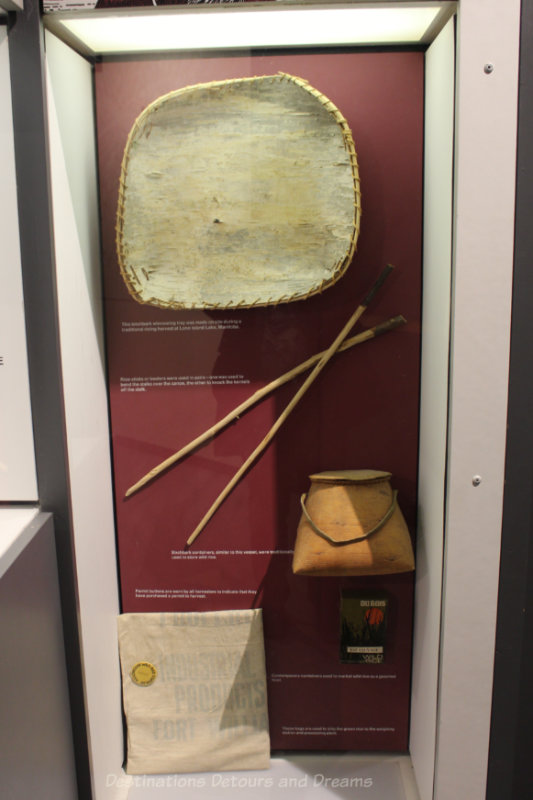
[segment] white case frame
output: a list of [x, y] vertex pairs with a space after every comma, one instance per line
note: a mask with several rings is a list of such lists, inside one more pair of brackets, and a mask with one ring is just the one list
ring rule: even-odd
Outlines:
[[[452, 21], [428, 49], [427, 64], [423, 356], [419, 507], [420, 516], [410, 752], [420, 800], [480, 800], [485, 797], [489, 734], [503, 490], [514, 222], [514, 202], [520, 1], [508, 0], [503, 14], [499, 0], [460, 0], [457, 23], [455, 72]], [[52, 35], [47, 35], [48, 106], [59, 316], [80, 623], [94, 799], [127, 797], [128, 781], [119, 780], [123, 756], [119, 666], [116, 642], [116, 616], [119, 610], [100, 299], [93, 276], [99, 273], [96, 169], [91, 70], [89, 63]], [[406, 797], [417, 797], [408, 769], [402, 764]], [[455, 121], [452, 113], [455, 77]]]

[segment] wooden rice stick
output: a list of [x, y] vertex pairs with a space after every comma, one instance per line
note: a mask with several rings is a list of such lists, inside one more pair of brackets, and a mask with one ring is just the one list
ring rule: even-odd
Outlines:
[[309, 375], [278, 418], [268, 433], [239, 469], [217, 498], [186, 542], [186, 548], [190, 547], [223, 502], [240, 480], [244, 474], [270, 443], [289, 415], [348, 335], [350, 331], [362, 315], [378, 290], [393, 269], [392, 265], [387, 265], [368, 294], [354, 312], [348, 321], [330, 346], [324, 353]]
[[[210, 439], [254, 405], [283, 385], [315, 365], [326, 352], [323, 351], [314, 355], [258, 390], [211, 427], [186, 445], [153, 468], [126, 491], [125, 496], [129, 497], [201, 445]], [[343, 342], [336, 352], [342, 352], [366, 341], [393, 330], [407, 321], [401, 314], [370, 328]]]

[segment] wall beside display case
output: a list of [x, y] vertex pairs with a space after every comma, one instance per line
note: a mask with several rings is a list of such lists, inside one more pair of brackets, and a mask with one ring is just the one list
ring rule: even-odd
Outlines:
[[[69, 451], [80, 608], [94, 788], [96, 796], [120, 796], [120, 785], [105, 786], [107, 776], [119, 774], [122, 752], [118, 668], [115, 621], [118, 604], [109, 458], [102, 430], [106, 430], [105, 385], [102, 362], [101, 329], [92, 327], [100, 312], [99, 301], [90, 302], [94, 286], [87, 260], [87, 236], [79, 220], [87, 215], [84, 198], [73, 211], [72, 199], [76, 194], [80, 201], [87, 174], [94, 175], [94, 142], [92, 132], [91, 67], [62, 44], [49, 37], [47, 43], [51, 79], [48, 87], [54, 208], [56, 224], [56, 252]], [[426, 490], [420, 487], [418, 503], [423, 513], [422, 548], [419, 552], [421, 599], [415, 622], [420, 634], [415, 640], [411, 744], [411, 753], [423, 799], [432, 797], [436, 725], [451, 725], [445, 709], [436, 723], [438, 654], [435, 631], [439, 628], [441, 588], [442, 527], [445, 424], [442, 419], [445, 406], [447, 359], [441, 344], [448, 338], [447, 306], [441, 317], [427, 320], [429, 342], [431, 324], [438, 324], [440, 341], [438, 378], [442, 381], [438, 401], [438, 445], [426, 448], [429, 473], [440, 476], [433, 482], [425, 483], [434, 500], [426, 503]], [[443, 59], [445, 85], [449, 88], [453, 62], [452, 38], [449, 31]], [[476, 754], [476, 782], [469, 796], [481, 798], [483, 789], [478, 779], [483, 770], [483, 742]], [[430, 430], [435, 395], [422, 410], [423, 425]], [[76, 148], [68, 145], [66, 115], [77, 128], [74, 137]], [[465, 666], [447, 665], [447, 678], [453, 680], [454, 669], [462, 676]], [[105, 704], [101, 698], [103, 670], [107, 676]], [[447, 563], [447, 581], [454, 575], [454, 560]], [[433, 300], [438, 308], [437, 296], [445, 290], [437, 283]], [[79, 113], [62, 113], [75, 101]], [[68, 88], [61, 84], [60, 73], [69, 74]], [[85, 90], [76, 90], [74, 74], [78, 75]], [[501, 407], [492, 410], [499, 426], [501, 419]], [[506, 79], [511, 83], [515, 76], [510, 66]], [[428, 374], [422, 374], [422, 399]], [[95, 221], [95, 203], [87, 216]], [[89, 177], [91, 192], [95, 188], [94, 177]], [[435, 372], [429, 378], [435, 392]], [[86, 392], [90, 389], [92, 398], [87, 405]], [[500, 255], [503, 263], [508, 256], [507, 250]], [[513, 30], [507, 31], [508, 41], [512, 41]], [[458, 444], [453, 457], [461, 456]], [[446, 245], [451, 231], [447, 223]], [[456, 374], [455, 390], [458, 386], [460, 372]], [[452, 178], [448, 172], [447, 192]], [[450, 497], [452, 511], [456, 499]], [[507, 138], [504, 151], [509, 154]], [[457, 355], [454, 370], [461, 359]], [[82, 152], [81, 140], [87, 144]], [[428, 629], [433, 635], [423, 636]]]
[[42, 513], [34, 506], [0, 508], [0, 527], [2, 534], [0, 546], [0, 636], [5, 657], [4, 662], [7, 679], [0, 688], [0, 709], [2, 720], [0, 736], [0, 790], [3, 797], [53, 797], [59, 800], [73, 800], [76, 796], [76, 774], [68, 693], [53, 524], [51, 515]]
[[2, 451], [0, 457], [0, 502], [36, 501], [37, 497], [32, 424], [30, 402], [20, 258], [19, 231], [17, 216], [17, 196], [12, 119], [7, 26], [0, 25], [0, 82], [1, 86], [0, 125], [0, 147], [3, 154], [1, 170], [0, 218], [4, 227], [3, 268], [3, 289], [0, 299], [0, 438], [2, 442]]

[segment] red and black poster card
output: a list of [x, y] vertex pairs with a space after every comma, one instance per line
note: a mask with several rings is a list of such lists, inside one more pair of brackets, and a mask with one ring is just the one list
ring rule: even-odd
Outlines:
[[[389, 471], [411, 534], [415, 535], [419, 393], [424, 59], [422, 52], [301, 52], [110, 61], [96, 64], [95, 75], [109, 392], [122, 610], [126, 612], [201, 611], [262, 607], [264, 622], [271, 740], [273, 749], [399, 751], [407, 748], [412, 634], [413, 573], [359, 577], [305, 577], [292, 574], [292, 552], [300, 514], [300, 495], [307, 491], [310, 474], [326, 470], [372, 469]], [[360, 170], [363, 219], [355, 256], [341, 279], [321, 294], [298, 301], [257, 308], [221, 310], [164, 309], [137, 302], [128, 291], [118, 267], [115, 230], [121, 162], [130, 128], [144, 108], [165, 93], [199, 83], [279, 73], [302, 77], [330, 99], [345, 116], [352, 131]], [[128, 498], [125, 492], [144, 475], [217, 422], [257, 390], [330, 345], [387, 263], [396, 267], [354, 329], [354, 334], [402, 313], [408, 323], [391, 332], [333, 357], [271, 442], [218, 509], [190, 548], [185, 543], [210, 506], [274, 423], [301, 384], [304, 375], [279, 388], [207, 442]], [[341, 656], [341, 599], [356, 591], [386, 598], [386, 645], [383, 660]], [[379, 623], [377, 611], [362, 620]]]

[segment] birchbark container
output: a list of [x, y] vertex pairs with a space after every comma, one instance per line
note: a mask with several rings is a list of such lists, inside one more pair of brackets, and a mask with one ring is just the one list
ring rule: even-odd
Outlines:
[[344, 273], [353, 257], [359, 232], [361, 207], [358, 165], [353, 138], [346, 119], [333, 102], [302, 78], [280, 73], [275, 75], [219, 81], [189, 86], [164, 95], [146, 107], [134, 123], [125, 146], [120, 178], [116, 228], [117, 255], [122, 276], [130, 295], [138, 302], [168, 309], [194, 308], [225, 309], [273, 305], [303, 299], [332, 286]]
[[414, 570], [414, 557], [411, 539], [407, 525], [397, 502], [397, 492], [391, 488], [391, 473], [374, 470], [343, 470], [321, 472], [310, 476], [311, 484], [308, 494], [301, 497], [302, 514], [297, 531], [293, 560], [293, 573], [303, 575], [330, 576], [361, 576], [408, 572]]

